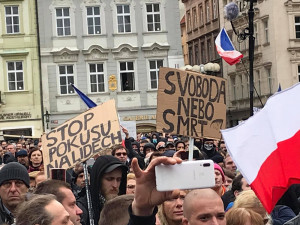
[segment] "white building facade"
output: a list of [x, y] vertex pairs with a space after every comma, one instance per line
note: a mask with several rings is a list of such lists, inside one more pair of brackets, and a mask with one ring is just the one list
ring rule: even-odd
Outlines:
[[44, 111], [48, 110], [50, 114], [49, 129], [54, 128], [71, 118], [86, 110], [87, 106], [81, 100], [69, 84], [72, 83], [98, 105], [114, 97], [121, 121], [137, 121], [137, 130], [142, 132], [155, 130], [158, 80], [159, 67], [183, 67], [183, 59], [181, 47], [178, 3], [171, 0], [48, 0], [38, 0], [39, 27], [40, 33], [42, 72], [43, 81]]

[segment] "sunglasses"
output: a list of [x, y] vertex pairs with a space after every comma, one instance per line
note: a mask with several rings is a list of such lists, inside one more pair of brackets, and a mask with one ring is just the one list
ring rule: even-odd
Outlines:
[[121, 156], [122, 155], [127, 156], [127, 153], [118, 153], [114, 154], [117, 156]]

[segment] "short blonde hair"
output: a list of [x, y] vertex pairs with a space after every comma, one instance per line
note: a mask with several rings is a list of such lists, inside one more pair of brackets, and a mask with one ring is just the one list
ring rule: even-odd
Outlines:
[[130, 173], [128, 174], [127, 175], [127, 181], [131, 179], [135, 180], [136, 178], [134, 173]]
[[233, 208], [244, 208], [253, 210], [255, 212], [259, 213], [262, 217], [263, 218], [265, 217], [267, 213], [265, 209], [262, 204], [258, 198], [255, 194], [253, 190], [245, 190], [247, 191], [242, 191], [241, 194], [239, 194], [234, 202]]
[[235, 208], [233, 209], [232, 209], [225, 214], [226, 218], [227, 224], [234, 225], [242, 225], [246, 224], [246, 222], [250, 220], [251, 225], [264, 225], [264, 221], [260, 214], [257, 213], [250, 209], [244, 208]]

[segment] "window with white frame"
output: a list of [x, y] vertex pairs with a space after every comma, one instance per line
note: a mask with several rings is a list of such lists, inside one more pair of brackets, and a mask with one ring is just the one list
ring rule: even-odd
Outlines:
[[104, 74], [104, 67], [103, 63], [94, 63], [96, 64], [91, 63], [90, 65], [89, 63], [89, 67], [90, 85], [90, 89], [91, 93], [105, 92]]
[[153, 3], [151, 4], [146, 4], [147, 22], [147, 28], [149, 32], [154, 31], [161, 31], [161, 23], [160, 8], [160, 4], [158, 3]]
[[134, 62], [130, 61], [128, 62], [120, 62], [120, 75], [121, 87], [121, 91], [130, 91], [135, 90], [135, 80]]
[[131, 28], [130, 11], [130, 5], [117, 5], [117, 13], [118, 31], [120, 33], [126, 33], [131, 32]]
[[200, 12], [199, 20], [200, 20], [199, 24], [200, 26], [204, 25], [204, 15], [202, 3], [199, 5], [199, 14]]
[[198, 19], [196, 7], [195, 6], [192, 10], [193, 16], [193, 29], [199, 28], [198, 27]]
[[300, 65], [298, 65], [298, 82], [300, 82]]
[[217, 19], [218, 17], [218, 10], [217, 6], [218, 8], [217, 1], [218, 0], [214, 0], [212, 1], [213, 7], [213, 19]]
[[5, 6], [5, 17], [6, 27], [6, 31], [8, 34], [19, 33], [20, 31], [19, 11], [19, 7], [17, 6]]
[[100, 7], [98, 6], [88, 6], [90, 7], [86, 7], [87, 13], [87, 20], [88, 34], [101, 34], [101, 30], [100, 15]]
[[258, 27], [257, 23], [254, 23], [254, 33], [255, 41], [255, 45], [256, 47], [259, 43], [258, 37], [259, 39], [258, 34]]
[[159, 68], [162, 67], [163, 67], [163, 60], [149, 60], [149, 64], [150, 78], [151, 89], [157, 89], [158, 87]]
[[70, 12], [70, 8], [65, 7], [63, 8], [56, 8], [56, 17], [57, 35], [60, 36], [67, 36], [71, 35], [71, 23]]
[[206, 23], [210, 22], [210, 8], [209, 1], [205, 1], [206, 15]]
[[261, 96], [261, 81], [260, 70], [256, 70], [256, 73], [254, 77], [254, 82], [256, 90], [259, 96], [260, 94]]
[[264, 39], [265, 43], [269, 43], [269, 32], [268, 23], [268, 19], [266, 19], [263, 21], [264, 29]]
[[11, 91], [17, 91], [24, 90], [24, 77], [23, 62], [21, 61], [9, 61], [8, 63], [7, 61], [7, 66], [8, 84], [8, 90]]
[[65, 94], [70, 94], [74, 93], [74, 89], [73, 88], [70, 84], [74, 84], [74, 70], [73, 65], [59, 65], [59, 84], [60, 94], [64, 95]]
[[266, 68], [267, 78], [268, 85], [269, 93], [272, 94], [272, 89], [273, 83], [272, 79], [271, 68]]
[[295, 28], [296, 38], [300, 38], [300, 16], [296, 16], [295, 19]]

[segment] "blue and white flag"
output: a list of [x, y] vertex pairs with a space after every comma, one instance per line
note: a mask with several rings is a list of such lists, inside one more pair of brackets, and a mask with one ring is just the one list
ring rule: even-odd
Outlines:
[[228, 64], [233, 65], [239, 62], [243, 56], [240, 52], [236, 51], [224, 27], [220, 32], [215, 41], [216, 47], [218, 53]]

